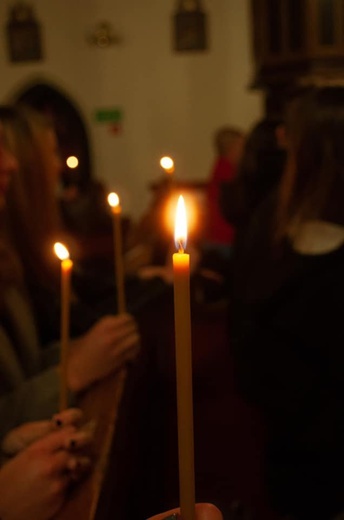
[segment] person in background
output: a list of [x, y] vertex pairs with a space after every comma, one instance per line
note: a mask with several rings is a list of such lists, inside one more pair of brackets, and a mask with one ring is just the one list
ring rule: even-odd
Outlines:
[[308, 87], [291, 100], [286, 117], [287, 164], [276, 195], [272, 200], [274, 210], [264, 214], [256, 213], [241, 259], [240, 278], [232, 301], [231, 344], [236, 357], [237, 375], [243, 395], [263, 413], [267, 431], [266, 462], [268, 485], [273, 506], [282, 517], [304, 520], [331, 520], [344, 511], [344, 482], [342, 469], [344, 464], [344, 361], [343, 356], [344, 330], [342, 325], [344, 305], [344, 149], [344, 87]]
[[[21, 239], [28, 244], [27, 257], [35, 250], [34, 245], [29, 246], [30, 236], [37, 249], [35, 258], [41, 251], [45, 252], [46, 242], [36, 242], [37, 237], [42, 238], [43, 233], [38, 232], [36, 237], [31, 217], [35, 215], [42, 220], [48, 220], [49, 216], [36, 213], [34, 194], [28, 197], [23, 208], [18, 207], [18, 213], [22, 210], [27, 217], [26, 221], [28, 228], [18, 229], [15, 237], [8, 234], [9, 227], [6, 217], [6, 203], [9, 190], [19, 181], [19, 154], [13, 154], [17, 144], [16, 134], [3, 129], [6, 123], [2, 122], [0, 137], [0, 188], [1, 198], [0, 285], [0, 437], [23, 422], [44, 419], [57, 411], [59, 392], [59, 344], [55, 342], [43, 347], [38, 338], [36, 324], [26, 286], [28, 273], [24, 249], [20, 253], [13, 245], [15, 239], [17, 244]], [[137, 356], [139, 338], [136, 324], [131, 316], [124, 314], [117, 316], [105, 316], [83, 335], [73, 340], [71, 344], [67, 375], [67, 381], [70, 392], [70, 403], [73, 403], [77, 395]], [[24, 120], [17, 120], [24, 135], [28, 130]], [[39, 161], [32, 156], [31, 175], [35, 166], [39, 167]], [[31, 149], [26, 141], [28, 157]], [[47, 297], [46, 307], [52, 302]], [[32, 215], [30, 215], [30, 202], [32, 206]], [[30, 231], [31, 235], [26, 236], [26, 231]]]
[[[283, 119], [267, 117], [261, 120], [253, 126], [247, 137], [242, 157], [238, 167], [238, 175], [231, 181], [223, 184], [220, 197], [220, 206], [224, 218], [235, 226], [236, 232], [231, 258], [227, 264], [227, 269], [225, 273], [225, 282], [226, 292], [230, 297], [240, 275], [241, 255], [246, 255], [246, 242], [250, 240], [251, 233], [255, 235], [255, 239], [259, 241], [254, 224], [258, 213], [261, 221], [263, 213], [266, 220], [270, 221], [272, 209], [271, 202], [279, 185], [286, 164], [285, 133]], [[265, 230], [262, 224], [260, 228], [263, 234], [261, 246], [264, 242]]]
[[[21, 261], [25, 281], [37, 321], [40, 341], [45, 344], [57, 338], [59, 333], [60, 304], [59, 299], [59, 263], [53, 252], [53, 244], [57, 241], [66, 243], [73, 258], [77, 252], [75, 244], [62, 225], [56, 194], [62, 164], [60, 159], [55, 131], [49, 120], [31, 108], [24, 106], [0, 106], [0, 120], [3, 126], [8, 147], [17, 161], [17, 173], [13, 177], [7, 196], [6, 204], [7, 226], [11, 235], [11, 241]], [[87, 331], [74, 315], [74, 301], [72, 301], [71, 312], [71, 334], [76, 335]], [[84, 320], [88, 322], [89, 311], [83, 309]], [[45, 304], [49, 299], [49, 305]]]
[[222, 127], [215, 132], [214, 139], [216, 156], [207, 186], [206, 193], [205, 217], [206, 223], [204, 231], [204, 236], [200, 243], [199, 252], [199, 260], [197, 268], [198, 299], [209, 302], [226, 301], [227, 297], [226, 290], [226, 278], [236, 232], [235, 226], [224, 217], [221, 207], [221, 194], [225, 185], [233, 182], [236, 177], [238, 165], [240, 161], [245, 140], [244, 134], [241, 130], [231, 127]]
[[[115, 281], [114, 277], [113, 234], [112, 225], [107, 241], [110, 245], [106, 254], [99, 257], [97, 262], [93, 260], [87, 261], [88, 250], [95, 247], [92, 241], [82, 239], [74, 234], [71, 235], [62, 222], [60, 209], [56, 194], [56, 189], [61, 169], [61, 165], [55, 131], [50, 120], [30, 107], [21, 105], [14, 107], [0, 107], [0, 119], [3, 123], [9, 143], [19, 163], [18, 174], [13, 180], [7, 199], [7, 208], [12, 240], [21, 259], [26, 283], [37, 320], [40, 341], [45, 344], [59, 337], [60, 298], [59, 289], [60, 264], [53, 252], [54, 241], [65, 242], [68, 247], [74, 262], [73, 275], [73, 298], [71, 304], [71, 334], [76, 337], [84, 334], [105, 315], [117, 313]], [[104, 198], [109, 212], [108, 216], [112, 224], [109, 207]], [[95, 236], [97, 246], [99, 237]], [[50, 304], [46, 305], [48, 299]]]
[[205, 244], [205, 249], [217, 254], [221, 257], [226, 258], [230, 257], [230, 251], [235, 235], [235, 228], [222, 216], [220, 205], [220, 194], [223, 183], [231, 181], [235, 178], [242, 153], [245, 140], [243, 132], [238, 129], [230, 127], [223, 127], [216, 132], [214, 138], [214, 142], [216, 153], [216, 158], [210, 176], [207, 189], [208, 227]]
[[238, 172], [234, 179], [223, 184], [220, 194], [220, 206], [223, 217], [230, 223], [235, 226], [237, 234], [243, 231], [259, 206], [279, 184], [284, 169], [286, 158], [284, 127], [283, 119], [267, 117], [255, 124], [247, 136], [241, 159], [238, 165]]

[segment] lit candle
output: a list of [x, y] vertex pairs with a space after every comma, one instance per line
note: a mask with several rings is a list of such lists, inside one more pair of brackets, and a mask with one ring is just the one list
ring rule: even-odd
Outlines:
[[108, 196], [108, 202], [111, 208], [113, 217], [114, 244], [115, 264], [115, 269], [117, 293], [117, 303], [118, 313], [125, 313], [126, 310], [124, 284], [124, 270], [123, 265], [122, 244], [121, 221], [121, 209], [119, 197], [116, 193], [110, 193]]
[[61, 330], [61, 346], [60, 369], [60, 403], [59, 407], [60, 411], [66, 409], [68, 405], [67, 367], [68, 361], [69, 339], [70, 306], [70, 281], [73, 263], [69, 258], [69, 253], [66, 247], [60, 243], [55, 243], [54, 247], [55, 253], [61, 261]]
[[171, 157], [165, 156], [160, 159], [160, 165], [169, 176], [171, 179], [174, 172], [174, 162]]
[[194, 454], [193, 435], [193, 413], [192, 378], [191, 328], [190, 297], [190, 278], [189, 255], [183, 252], [186, 246], [187, 234], [186, 212], [183, 197], [179, 196], [177, 207], [175, 229], [175, 242], [178, 252], [173, 255], [174, 289], [175, 335], [176, 359], [177, 391], [178, 434], [179, 469], [180, 507], [183, 520], [195, 520], [195, 514]]

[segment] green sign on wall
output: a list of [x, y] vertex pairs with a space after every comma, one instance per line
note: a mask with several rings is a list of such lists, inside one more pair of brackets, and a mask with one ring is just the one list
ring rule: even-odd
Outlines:
[[118, 123], [122, 122], [123, 117], [123, 113], [121, 109], [117, 108], [103, 108], [101, 109], [97, 109], [95, 113], [95, 120], [100, 123]]

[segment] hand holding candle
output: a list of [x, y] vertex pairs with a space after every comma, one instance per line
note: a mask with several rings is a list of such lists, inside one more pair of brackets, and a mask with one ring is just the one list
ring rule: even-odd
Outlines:
[[179, 196], [176, 215], [175, 234], [175, 242], [178, 252], [173, 255], [174, 293], [175, 333], [177, 382], [178, 435], [180, 501], [181, 513], [183, 520], [195, 520], [195, 514], [194, 454], [193, 437], [193, 409], [192, 384], [191, 324], [190, 301], [190, 276], [189, 255], [183, 252], [186, 246], [187, 234], [186, 212], [183, 197]]
[[61, 261], [61, 349], [60, 372], [60, 404], [59, 409], [62, 411], [67, 408], [68, 402], [67, 371], [68, 358], [69, 340], [70, 303], [70, 280], [73, 264], [69, 257], [69, 253], [66, 247], [60, 243], [55, 243], [54, 247], [55, 253]]
[[119, 314], [124, 313], [126, 310], [124, 284], [124, 273], [122, 249], [121, 217], [121, 209], [119, 197], [116, 193], [110, 193], [108, 196], [108, 202], [111, 208], [113, 217], [114, 244], [115, 264], [116, 283], [117, 291], [117, 306]]

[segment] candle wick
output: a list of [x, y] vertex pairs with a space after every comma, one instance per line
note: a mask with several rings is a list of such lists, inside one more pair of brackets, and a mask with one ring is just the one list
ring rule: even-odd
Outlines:
[[178, 243], [178, 251], [181, 255], [182, 253], [183, 255], [184, 251], [183, 245], [181, 240], [179, 240]]

